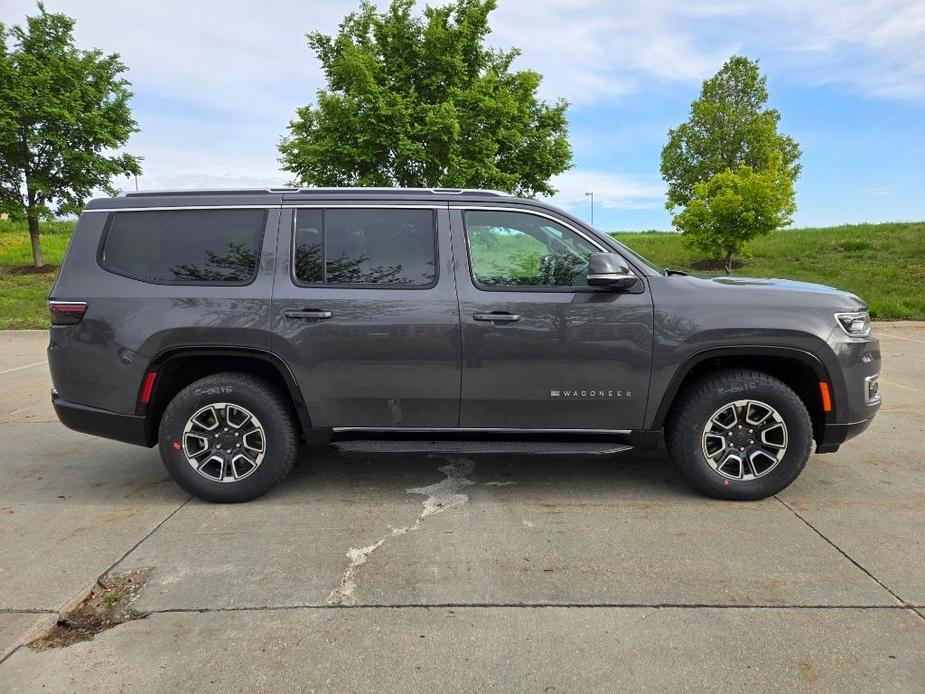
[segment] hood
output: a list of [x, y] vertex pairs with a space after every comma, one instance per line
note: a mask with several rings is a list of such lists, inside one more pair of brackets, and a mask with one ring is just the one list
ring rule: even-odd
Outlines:
[[825, 285], [775, 278], [757, 278], [725, 276], [710, 278], [711, 282], [732, 287], [745, 288], [765, 288], [780, 291], [787, 291], [831, 295], [845, 300], [847, 305], [856, 304], [859, 309], [867, 309], [867, 304], [854, 294]]

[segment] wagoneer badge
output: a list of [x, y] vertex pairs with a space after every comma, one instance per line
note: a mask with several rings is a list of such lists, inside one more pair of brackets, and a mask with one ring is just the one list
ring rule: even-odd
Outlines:
[[576, 390], [550, 390], [550, 397], [575, 398], [631, 398], [631, 391], [616, 390], [608, 389], [604, 390], [584, 389]]

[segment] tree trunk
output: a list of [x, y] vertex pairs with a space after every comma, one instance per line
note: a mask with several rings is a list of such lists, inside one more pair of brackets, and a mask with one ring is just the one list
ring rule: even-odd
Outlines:
[[27, 215], [28, 225], [32, 248], [34, 267], [41, 268], [44, 264], [43, 256], [40, 243], [39, 221], [37, 213], [32, 210], [28, 210]]
[[724, 259], [724, 269], [727, 275], [732, 274], [732, 255], [733, 255], [731, 251], [728, 251]]

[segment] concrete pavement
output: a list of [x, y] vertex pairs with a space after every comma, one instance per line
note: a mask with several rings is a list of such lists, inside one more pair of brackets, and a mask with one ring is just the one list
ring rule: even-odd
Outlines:
[[[798, 482], [775, 499], [741, 505], [711, 501], [686, 490], [661, 453], [599, 461], [561, 458], [342, 457], [332, 452], [300, 463], [279, 490], [243, 506], [217, 506], [191, 500], [168, 480], [156, 452], [69, 432], [56, 422], [49, 404], [44, 332], [0, 332], [0, 429], [7, 448], [0, 477], [0, 691], [358, 690], [476, 689], [675, 691], [925, 691], [925, 470], [920, 443], [925, 435], [925, 323], [878, 324], [885, 362], [882, 381], [885, 403], [871, 430], [832, 456], [815, 456]], [[23, 646], [87, 593], [101, 574], [138, 568], [153, 569], [135, 608], [149, 615], [72, 646], [38, 652]]]

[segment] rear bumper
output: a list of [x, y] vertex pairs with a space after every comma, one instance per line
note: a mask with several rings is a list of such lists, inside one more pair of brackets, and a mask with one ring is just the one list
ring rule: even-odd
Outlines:
[[875, 417], [871, 416], [868, 419], [853, 423], [847, 424], [826, 424], [823, 429], [821, 438], [817, 443], [815, 453], [819, 454], [830, 453], [834, 453], [839, 449], [840, 445], [849, 439], [859, 435], [869, 427]]
[[63, 400], [53, 389], [51, 396], [53, 407], [58, 418], [67, 427], [76, 431], [136, 445], [150, 447], [147, 434], [146, 420], [144, 416], [120, 414]]

